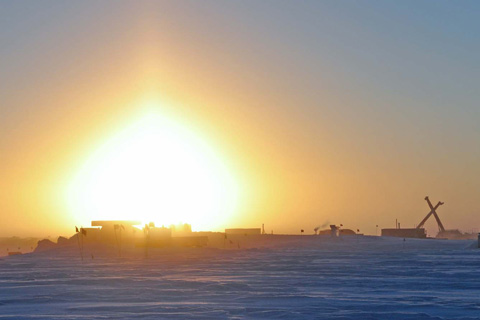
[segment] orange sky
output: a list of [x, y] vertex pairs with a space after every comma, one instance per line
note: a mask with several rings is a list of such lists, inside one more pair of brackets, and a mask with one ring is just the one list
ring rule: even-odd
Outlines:
[[[214, 227], [259, 227], [263, 223], [276, 233], [299, 233], [300, 229], [311, 230], [327, 221], [374, 234], [376, 225], [392, 228], [397, 217], [406, 228], [418, 223], [429, 212], [423, 196], [446, 202], [438, 211], [446, 227], [470, 230], [479, 226], [477, 194], [480, 186], [478, 112], [478, 97], [472, 87], [478, 75], [465, 71], [478, 64], [453, 47], [463, 40], [467, 46], [469, 38], [451, 38], [452, 29], [433, 29], [442, 17], [439, 12], [428, 26], [419, 21], [410, 9], [401, 7], [420, 31], [412, 34], [406, 22], [392, 20], [404, 36], [398, 45], [388, 39], [396, 30], [386, 30], [384, 35], [371, 25], [372, 12], [360, 10], [354, 18], [349, 14], [354, 8], [309, 3], [290, 12], [287, 4], [273, 8], [262, 4], [253, 11], [241, 4], [137, 4], [123, 2], [114, 8], [104, 4], [7, 4], [0, 15], [17, 17], [2, 20], [0, 37], [5, 75], [1, 80], [0, 156], [0, 236], [21, 235], [47, 236], [72, 233], [74, 224], [89, 224], [80, 217], [73, 217], [65, 203], [63, 191], [87, 158], [107, 139], [129, 125], [143, 110], [143, 101], [155, 101], [161, 114], [195, 133], [211, 147], [236, 178], [240, 191], [239, 202], [227, 225]], [[435, 55], [436, 44], [431, 40], [432, 33], [445, 43], [445, 55]], [[395, 8], [379, 6], [377, 12], [396, 17]], [[312, 15], [311, 10], [321, 13], [320, 23]], [[436, 231], [432, 221], [427, 227], [432, 235]], [[374, 15], [379, 27], [386, 22]], [[449, 75], [448, 79], [440, 77], [441, 70]]]

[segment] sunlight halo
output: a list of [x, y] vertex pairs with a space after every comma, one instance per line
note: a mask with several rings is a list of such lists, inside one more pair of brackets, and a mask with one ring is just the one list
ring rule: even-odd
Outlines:
[[159, 113], [150, 110], [126, 128], [108, 139], [85, 161], [67, 188], [67, 196], [68, 206], [76, 221], [105, 220], [139, 220], [145, 223], [153, 221], [158, 225], [167, 225], [181, 223], [191, 223], [194, 230], [218, 229], [225, 226], [235, 212], [238, 189], [233, 176], [215, 150], [199, 135]]

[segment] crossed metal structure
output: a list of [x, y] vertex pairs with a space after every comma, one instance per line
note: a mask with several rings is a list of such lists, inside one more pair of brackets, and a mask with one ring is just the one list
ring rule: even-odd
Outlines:
[[429, 208], [430, 206], [430, 211], [425, 217], [419, 224], [417, 227], [419, 229], [423, 227], [425, 223], [429, 218], [432, 214], [434, 216], [438, 225], [440, 233], [445, 231], [445, 229], [436, 211], [437, 210], [439, 206], [443, 205], [444, 203], [439, 201], [435, 207], [432, 204], [428, 196], [426, 196], [425, 199], [427, 201]]

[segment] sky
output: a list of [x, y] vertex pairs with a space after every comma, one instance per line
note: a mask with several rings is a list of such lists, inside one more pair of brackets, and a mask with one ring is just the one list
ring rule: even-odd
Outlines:
[[[437, 211], [447, 229], [476, 230], [480, 227], [478, 193], [480, 189], [480, 120], [479, 95], [480, 4], [476, 1], [184, 1], [19, 1], [0, 1], [0, 229], [0, 236], [41, 236], [70, 235], [77, 224], [87, 226], [96, 216], [79, 199], [92, 200], [72, 186], [80, 175], [86, 175], [91, 184], [83, 186], [84, 192], [96, 183], [97, 162], [116, 161], [115, 152], [100, 156], [132, 127], [154, 114], [178, 129], [165, 133], [187, 148], [193, 159], [206, 159], [206, 170], [197, 176], [211, 176], [212, 189], [194, 178], [181, 177], [193, 186], [177, 197], [195, 208], [204, 189], [212, 190], [209, 205], [223, 204], [215, 217], [191, 213], [202, 229], [221, 230], [226, 227], [260, 227], [263, 222], [267, 232], [286, 233], [313, 232], [313, 228], [330, 222], [374, 235], [381, 227], [394, 227], [397, 218], [403, 227], [414, 227], [430, 211], [423, 197], [446, 203]], [[152, 193], [151, 186], [138, 182], [134, 189]], [[436, 226], [432, 219], [427, 225], [428, 233], [435, 236]], [[155, 203], [166, 201], [166, 194], [157, 193]], [[180, 167], [171, 172], [188, 172]], [[172, 217], [165, 211], [161, 218]]]

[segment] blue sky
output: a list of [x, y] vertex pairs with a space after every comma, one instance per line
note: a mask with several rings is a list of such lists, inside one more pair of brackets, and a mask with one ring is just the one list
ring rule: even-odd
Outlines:
[[[423, 208], [423, 193], [432, 192], [456, 204], [449, 213], [453, 222], [456, 211], [462, 211], [462, 227], [470, 226], [469, 220], [480, 208], [476, 200], [480, 177], [479, 162], [480, 121], [479, 94], [480, 4], [476, 1], [247, 1], [230, 2], [208, 1], [114, 1], [63, 2], [59, 1], [1, 1], [0, 6], [0, 155], [0, 171], [8, 173], [20, 157], [31, 161], [16, 165], [15, 172], [25, 172], [41, 155], [43, 149], [30, 147], [40, 141], [48, 150], [61, 149], [57, 136], [66, 128], [72, 127], [71, 145], [86, 140], [85, 128], [97, 129], [115, 121], [116, 114], [129, 113], [121, 107], [88, 107], [88, 98], [97, 101], [103, 87], [111, 102], [116, 92], [142, 92], [139, 79], [157, 76], [158, 91], [186, 106], [178, 114], [187, 114], [215, 132], [226, 130], [218, 118], [237, 130], [235, 136], [229, 132], [222, 141], [236, 158], [235, 149], [252, 155], [246, 167], [268, 168], [272, 177], [282, 173], [286, 179], [311, 180], [307, 185], [315, 186], [315, 179], [325, 178], [325, 189], [362, 189], [356, 182], [372, 179], [369, 191], [358, 195], [372, 206], [373, 216], [388, 212], [390, 203], [400, 206], [398, 215]], [[304, 217], [319, 210], [339, 218], [355, 209], [341, 204], [345, 196], [323, 206], [310, 198], [302, 208]], [[380, 180], [393, 186], [378, 206], [371, 204], [384, 187], [377, 187]], [[407, 201], [397, 194], [408, 189], [414, 188]], [[76, 118], [99, 118], [95, 124], [85, 121], [80, 125]], [[275, 210], [284, 205], [291, 211], [295, 206], [293, 197], [288, 204], [278, 204]], [[16, 211], [14, 202], [4, 199], [4, 206]], [[13, 174], [10, 181], [21, 182], [24, 176]], [[282, 170], [269, 168], [273, 157]], [[260, 154], [271, 146], [270, 158]], [[411, 213], [404, 218], [413, 219], [419, 214]], [[141, 65], [150, 60], [150, 70]]]

